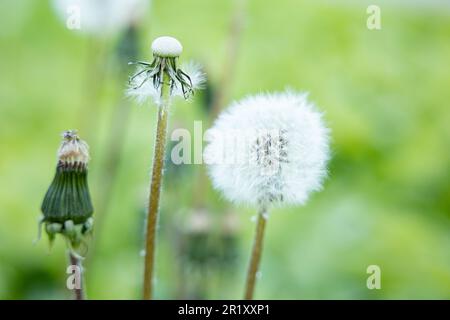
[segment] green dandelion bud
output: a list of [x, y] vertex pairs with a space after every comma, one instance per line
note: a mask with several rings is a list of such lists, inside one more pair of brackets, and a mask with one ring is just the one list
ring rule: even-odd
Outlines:
[[39, 225], [45, 224], [45, 229], [51, 244], [57, 234], [61, 234], [66, 240], [71, 249], [77, 250], [84, 241], [85, 236], [92, 231], [93, 223], [93, 208], [90, 196], [87, 179], [87, 166], [89, 158], [88, 151], [88, 145], [78, 137], [76, 130], [70, 130], [63, 133], [63, 140], [58, 151], [58, 160], [55, 176], [44, 198], [41, 208], [43, 215]]

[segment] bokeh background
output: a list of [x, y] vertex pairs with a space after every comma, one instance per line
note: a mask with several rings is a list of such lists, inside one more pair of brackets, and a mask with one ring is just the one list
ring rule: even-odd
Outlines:
[[[156, 112], [154, 105], [139, 106], [123, 96], [128, 76], [135, 71], [126, 65], [129, 60], [151, 60], [150, 43], [156, 36], [175, 35], [185, 46], [181, 61], [195, 60], [202, 64], [208, 77], [208, 86], [189, 103], [178, 101], [173, 106], [170, 122], [171, 129], [182, 127], [192, 130], [194, 120], [202, 120], [204, 129], [225, 105], [248, 94], [290, 88], [310, 92], [310, 98], [319, 106], [332, 130], [332, 158], [324, 191], [313, 195], [305, 207], [278, 209], [270, 215], [256, 299], [450, 299], [450, 89], [450, 4], [445, 1], [307, 1], [291, 0], [265, 1], [155, 0], [130, 13], [126, 5], [140, 1], [98, 1], [98, 8], [81, 10], [81, 30], [70, 30], [65, 23], [69, 14], [53, 1], [3, 0], [0, 4], [0, 142], [0, 299], [67, 299], [72, 295], [65, 287], [67, 258], [61, 237], [50, 252], [45, 237], [34, 247], [42, 198], [54, 174], [61, 131], [76, 128], [91, 147], [90, 186], [96, 209], [96, 228], [85, 263], [88, 296], [93, 299], [137, 299], [141, 297], [143, 231]], [[174, 165], [169, 162], [166, 169], [158, 239], [156, 298], [240, 299], [243, 295], [244, 281], [254, 228], [252, 208], [233, 206], [212, 189], [203, 165]], [[382, 30], [367, 30], [368, 4], [380, 5]], [[378, 265], [381, 269], [381, 290], [367, 290], [367, 266]]]

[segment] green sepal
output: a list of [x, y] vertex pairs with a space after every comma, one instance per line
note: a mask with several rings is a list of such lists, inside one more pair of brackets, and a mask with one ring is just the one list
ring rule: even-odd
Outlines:
[[93, 208], [90, 196], [87, 180], [87, 170], [84, 164], [80, 163], [66, 164], [68, 163], [58, 162], [55, 176], [44, 198], [41, 208], [44, 217], [44, 221], [48, 223], [63, 223], [71, 219], [75, 224], [83, 224], [93, 215]]

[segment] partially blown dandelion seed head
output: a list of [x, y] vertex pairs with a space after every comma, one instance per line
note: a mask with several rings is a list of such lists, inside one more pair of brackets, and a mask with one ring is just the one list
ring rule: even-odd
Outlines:
[[[139, 103], [151, 98], [157, 105], [161, 105], [161, 92], [163, 85], [168, 85], [170, 88], [170, 96], [182, 96], [186, 99], [193, 95], [194, 91], [202, 86], [205, 77], [197, 65], [191, 64], [184, 70], [178, 67], [178, 57], [182, 51], [182, 45], [178, 40], [172, 37], [165, 36], [155, 39], [152, 44], [153, 60], [150, 62], [141, 61], [128, 63], [138, 65], [138, 70], [129, 80], [129, 87], [127, 91], [127, 95], [136, 98]], [[163, 80], [165, 76], [169, 80]], [[193, 70], [188, 70], [190, 66]]]
[[264, 206], [283, 203], [290, 204], [302, 204], [307, 200], [310, 193], [321, 189], [322, 181], [327, 174], [326, 165], [329, 155], [329, 131], [324, 124], [321, 114], [312, 103], [308, 102], [306, 94], [288, 91], [282, 93], [253, 95], [232, 104], [230, 108], [221, 114], [212, 128], [210, 142], [204, 151], [204, 159], [209, 165], [209, 172], [215, 187], [223, 192], [228, 199], [235, 202]]

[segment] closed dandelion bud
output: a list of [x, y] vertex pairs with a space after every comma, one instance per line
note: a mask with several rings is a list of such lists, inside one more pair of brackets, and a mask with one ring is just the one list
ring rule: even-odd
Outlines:
[[45, 229], [51, 243], [57, 234], [63, 235], [66, 239], [71, 248], [77, 249], [83, 241], [84, 236], [92, 230], [93, 218], [93, 208], [90, 196], [87, 179], [87, 168], [89, 157], [87, 144], [79, 138], [75, 130], [71, 130], [63, 132], [63, 140], [58, 151], [58, 160], [55, 176], [44, 198], [41, 208], [43, 215], [41, 222], [45, 224]]

